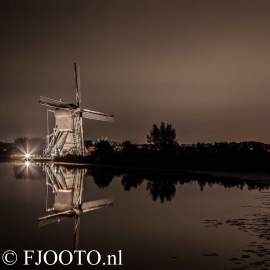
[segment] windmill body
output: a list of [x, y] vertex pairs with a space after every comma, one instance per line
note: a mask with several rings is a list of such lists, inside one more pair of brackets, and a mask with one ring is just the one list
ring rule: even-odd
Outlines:
[[[56, 100], [41, 96], [40, 97], [39, 104], [54, 108], [55, 123], [55, 127], [52, 134], [47, 134], [47, 145], [44, 154], [45, 157], [63, 156], [70, 154], [73, 155], [85, 155], [85, 150], [83, 136], [83, 131], [82, 118], [84, 118], [101, 121], [114, 122], [114, 116], [111, 114], [103, 113], [86, 109], [81, 109], [80, 66], [81, 65], [75, 64], [74, 65], [75, 82], [76, 86], [76, 104], [63, 102], [60, 100]], [[47, 120], [47, 126], [48, 124], [48, 118]], [[49, 130], [48, 126], [46, 130]]]

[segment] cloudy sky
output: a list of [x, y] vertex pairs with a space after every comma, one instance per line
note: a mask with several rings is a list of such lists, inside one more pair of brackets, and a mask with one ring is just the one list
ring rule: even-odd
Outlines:
[[[45, 0], [0, 0], [1, 40], [0, 47], [1, 65], [0, 80], [1, 118], [0, 141], [12, 141], [18, 136], [37, 137], [46, 137], [46, 107], [38, 104], [40, 95], [68, 102], [75, 102], [75, 89], [73, 66], [75, 62], [81, 64], [82, 108], [115, 114], [115, 124], [84, 119], [85, 138], [94, 140], [102, 136], [121, 142], [127, 140], [138, 143], [146, 143], [146, 135], [154, 123], [171, 123], [176, 130], [178, 141], [184, 143], [255, 140], [270, 143], [270, 137], [270, 15], [270, 1], [252, 0], [216, 0], [212, 1], [204, 0], [132, 0]], [[53, 114], [49, 121], [53, 126]]]

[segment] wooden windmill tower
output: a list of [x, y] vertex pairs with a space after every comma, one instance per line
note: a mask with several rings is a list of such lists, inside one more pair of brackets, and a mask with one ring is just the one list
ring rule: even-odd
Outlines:
[[114, 122], [114, 116], [111, 114], [103, 113], [81, 108], [81, 95], [80, 72], [80, 65], [75, 63], [74, 68], [76, 91], [76, 104], [71, 104], [41, 96], [39, 102], [41, 105], [45, 105], [54, 108], [55, 123], [55, 127], [53, 133], [47, 136], [47, 145], [43, 156], [49, 157], [58, 156], [64, 156], [68, 154], [79, 155], [84, 155], [84, 148], [83, 129], [82, 118], [97, 120], [101, 121]]

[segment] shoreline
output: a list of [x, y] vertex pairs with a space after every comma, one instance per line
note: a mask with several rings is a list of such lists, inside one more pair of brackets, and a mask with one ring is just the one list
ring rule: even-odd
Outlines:
[[[237, 180], [245, 181], [250, 183], [265, 184], [270, 184], [270, 172], [266, 172], [250, 171], [252, 172], [244, 171], [233, 171], [211, 170], [202, 170], [180, 169], [154, 168], [144, 167], [120, 166], [107, 165], [71, 162], [64, 162], [44, 161], [44, 163], [49, 162], [53, 162], [54, 164], [68, 166], [76, 166], [80, 167], [112, 169], [124, 171], [129, 171], [154, 172], [182, 174], [187, 174], [193, 177], [206, 177], [217, 178], [224, 181]], [[4, 159], [0, 159], [0, 163], [12, 163], [13, 159], [6, 159], [2, 158]]]
[[243, 171], [239, 172], [233, 171], [220, 171], [188, 170], [171, 169], [161, 168], [155, 168], [135, 167], [115, 166], [96, 164], [79, 163], [59, 162], [54, 162], [55, 164], [64, 165], [84, 166], [89, 167], [97, 167], [115, 169], [130, 170], [135, 171], [133, 170], [144, 171], [163, 172], [178, 173], [182, 173], [197, 176], [208, 176], [214, 178], [221, 178], [225, 180], [239, 180], [251, 182], [260, 182], [263, 184], [270, 184], [270, 173], [266, 172], [249, 172]]

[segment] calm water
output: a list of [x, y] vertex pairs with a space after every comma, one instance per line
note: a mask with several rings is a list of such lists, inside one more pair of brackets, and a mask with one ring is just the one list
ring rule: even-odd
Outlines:
[[[0, 195], [2, 213], [1, 224], [1, 255], [7, 250], [14, 250], [18, 256], [18, 262], [12, 266], [6, 266], [1, 262], [1, 269], [45, 269], [49, 268], [62, 269], [110, 268], [102, 263], [107, 261], [107, 255], [117, 255], [117, 264], [119, 260], [119, 249], [123, 266], [113, 266], [122, 269], [243, 269], [247, 268], [270, 269], [269, 223], [270, 193], [266, 188], [259, 189], [255, 185], [247, 187], [243, 182], [229, 182], [223, 183], [217, 180], [205, 179], [193, 179], [186, 176], [177, 176], [169, 174], [128, 172], [124, 174], [103, 169], [91, 170], [49, 166], [37, 167], [32, 165], [0, 163], [1, 184]], [[58, 254], [65, 249], [72, 252], [75, 230], [77, 239], [76, 249], [87, 251], [97, 250], [101, 256], [101, 262], [96, 266], [92, 266], [87, 263], [85, 254], [82, 258], [83, 266], [76, 266], [78, 259], [74, 257], [71, 265], [63, 266], [58, 262], [53, 266], [34, 266], [37, 259], [37, 250], [53, 250]], [[69, 202], [60, 190], [70, 191], [73, 197], [69, 214], [45, 219], [38, 223], [38, 218], [54, 214], [54, 210], [47, 213], [46, 209], [56, 207], [64, 209]], [[92, 201], [114, 198], [111, 207], [101, 207], [94, 210]], [[24, 250], [35, 250], [33, 260], [29, 260], [29, 266], [24, 266]], [[82, 212], [75, 209], [83, 206], [95, 211]], [[90, 261], [94, 263], [98, 261], [97, 253], [93, 252]], [[79, 217], [80, 225], [76, 231], [76, 217]], [[48, 261], [53, 263], [53, 257], [49, 254]], [[68, 257], [63, 256], [63, 261], [68, 262]], [[85, 175], [83, 179], [78, 175]], [[82, 201], [76, 205], [75, 197], [77, 202]]]

